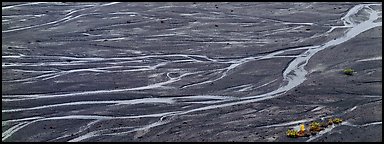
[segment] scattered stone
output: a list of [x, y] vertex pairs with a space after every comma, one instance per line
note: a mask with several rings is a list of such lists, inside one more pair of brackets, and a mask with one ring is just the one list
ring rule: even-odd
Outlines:
[[313, 132], [312, 130], [311, 135], [316, 135], [318, 133], [314, 131]]

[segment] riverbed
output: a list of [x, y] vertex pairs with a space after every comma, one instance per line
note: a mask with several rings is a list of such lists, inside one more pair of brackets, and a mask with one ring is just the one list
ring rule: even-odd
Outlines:
[[[359, 3], [349, 2], [327, 3], [269, 3], [265, 2], [249, 3], [123, 3], [83, 3], [39, 2], [35, 3], [2, 3], [2, 141], [70, 141], [198, 141], [258, 141], [262, 142], [277, 141], [382, 141], [382, 40], [381, 3]], [[314, 136], [294, 139], [286, 137], [286, 131], [303, 123], [307, 125], [314, 121], [324, 121], [334, 117], [343, 118], [343, 123], [333, 126]], [[349, 67], [355, 70], [352, 76], [345, 75], [342, 70]]]

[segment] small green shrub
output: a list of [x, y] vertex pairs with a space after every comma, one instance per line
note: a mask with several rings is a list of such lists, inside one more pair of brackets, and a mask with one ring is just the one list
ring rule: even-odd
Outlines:
[[349, 75], [353, 75], [354, 70], [350, 68], [345, 69], [343, 70], [344, 74]]
[[333, 119], [333, 123], [338, 124], [342, 122], [342, 119], [338, 118], [334, 118], [336, 119]]
[[320, 127], [327, 127], [329, 125], [325, 122], [321, 122], [320, 125]]
[[332, 125], [333, 124], [333, 120], [331, 119], [328, 120], [328, 125]]
[[320, 123], [318, 122], [313, 122], [309, 125], [310, 127], [310, 131], [320, 131], [321, 130], [320, 127]]
[[289, 129], [287, 132], [287, 136], [290, 137], [294, 138], [298, 137], [298, 131], [293, 129]]

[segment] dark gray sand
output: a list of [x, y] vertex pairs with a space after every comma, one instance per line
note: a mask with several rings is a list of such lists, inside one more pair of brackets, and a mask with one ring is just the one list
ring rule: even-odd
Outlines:
[[[2, 141], [8, 142], [27, 141], [39, 142], [56, 141], [192, 141], [196, 142], [215, 141], [258, 141], [262, 142], [317, 141], [353, 141], [382, 141], [382, 36], [381, 3], [264, 3], [79, 3], [2, 3]], [[343, 118], [343, 123], [328, 128], [316, 135], [296, 139], [286, 137], [286, 131], [290, 128], [295, 128], [304, 123], [307, 127], [313, 121], [324, 121], [334, 117]], [[351, 77], [342, 73], [346, 67], [356, 70]]]

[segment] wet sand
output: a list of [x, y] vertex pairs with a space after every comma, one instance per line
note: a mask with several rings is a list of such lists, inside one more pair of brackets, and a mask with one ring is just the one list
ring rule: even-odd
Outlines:
[[[167, 141], [258, 141], [262, 142], [309, 141], [382, 141], [382, 49], [381, 4], [342, 3], [27, 3], [2, 3], [3, 18], [2, 22], [2, 141]], [[294, 139], [284, 136], [287, 129], [295, 127], [302, 123], [308, 124], [313, 121], [327, 120], [330, 116], [342, 118], [344, 122], [315, 136]], [[343, 68], [352, 68], [356, 71], [351, 77], [342, 73]], [[374, 16], [379, 13], [377, 20]]]

